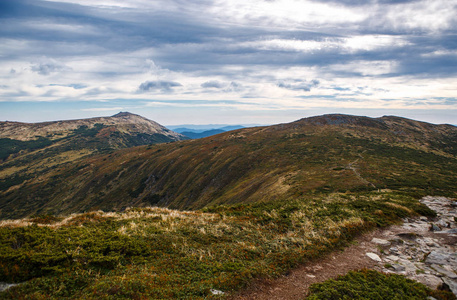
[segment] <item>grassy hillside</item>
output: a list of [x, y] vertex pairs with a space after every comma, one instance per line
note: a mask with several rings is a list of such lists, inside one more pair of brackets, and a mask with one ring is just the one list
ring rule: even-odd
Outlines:
[[5, 179], [9, 184], [0, 194], [1, 218], [23, 217], [34, 214], [79, 212], [93, 210], [122, 210], [130, 206], [134, 207], [155, 205], [180, 209], [195, 209], [222, 204], [246, 203], [298, 197], [316, 194], [348, 191], [352, 192], [383, 189], [399, 190], [419, 194], [455, 195], [457, 188], [457, 128], [449, 125], [435, 125], [394, 117], [373, 118], [339, 115], [327, 115], [274, 126], [242, 129], [198, 140], [132, 148], [79, 160], [74, 163], [53, 167], [52, 161], [40, 163], [50, 166], [45, 172], [21, 182], [19, 172], [9, 174]]
[[71, 165], [75, 162], [93, 155], [103, 153], [108, 153], [118, 149], [126, 148], [135, 146], [169, 142], [187, 138], [165, 128], [154, 122], [133, 114], [121, 113], [111, 117], [107, 117], [77, 120], [35, 123], [0, 122], [0, 191], [6, 191], [11, 188], [15, 189], [28, 181], [36, 179], [41, 180], [58, 167], [65, 165]]
[[[376, 226], [385, 226], [399, 221], [403, 217], [420, 214], [434, 216], [433, 212], [413, 198], [399, 193], [372, 192], [355, 195], [347, 194], [330, 194], [324, 197], [301, 197], [269, 202], [216, 207], [202, 211], [187, 212], [158, 208], [130, 209], [121, 213], [93, 212], [62, 217], [44, 216], [0, 223], [0, 281], [15, 282], [27, 282], [0, 294], [3, 299], [219, 299], [242, 287], [254, 278], [278, 276], [299, 263], [315, 258], [331, 250], [345, 245], [353, 236]], [[213, 295], [212, 289], [223, 291], [225, 295]]]

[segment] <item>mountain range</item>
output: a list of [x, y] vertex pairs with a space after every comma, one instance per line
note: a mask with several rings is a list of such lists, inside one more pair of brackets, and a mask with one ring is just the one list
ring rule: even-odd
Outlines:
[[[435, 125], [393, 116], [377, 118], [343, 115], [326, 115], [298, 120], [288, 124], [240, 129], [201, 139], [158, 144], [115, 150], [91, 151], [89, 140], [101, 135], [106, 128], [99, 128], [96, 134], [86, 139], [85, 148], [60, 152], [58, 147], [47, 146], [47, 151], [54, 151], [52, 157], [41, 157], [41, 150], [28, 149], [15, 158], [12, 153], [0, 166], [0, 200], [1, 218], [15, 218], [39, 214], [63, 214], [94, 210], [120, 210], [134, 206], [159, 206], [182, 209], [196, 209], [215, 205], [288, 199], [308, 194], [388, 189], [423, 194], [456, 194], [457, 188], [457, 127], [449, 125]], [[65, 138], [81, 138], [78, 131], [87, 132], [95, 127], [72, 127]], [[180, 135], [166, 131], [175, 140], [184, 139]], [[123, 113], [112, 117], [121, 119], [132, 116]], [[142, 117], [134, 116], [141, 123], [145, 121]], [[21, 134], [22, 139], [31, 134]], [[111, 139], [110, 146], [117, 144]], [[57, 164], [53, 159], [61, 160]], [[72, 157], [68, 151], [75, 153]]]
[[[170, 127], [176, 132], [180, 133], [185, 136], [191, 139], [196, 139], [210, 136], [229, 131], [238, 129], [245, 128], [245, 126], [239, 125], [211, 125], [205, 126], [199, 125], [190, 125], [187, 127]], [[204, 127], [206, 129], [200, 129]]]

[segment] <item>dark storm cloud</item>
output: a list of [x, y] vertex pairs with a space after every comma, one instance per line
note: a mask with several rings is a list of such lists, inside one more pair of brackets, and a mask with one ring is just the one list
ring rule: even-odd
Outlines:
[[150, 91], [154, 91], [158, 90], [164, 92], [170, 92], [172, 91], [174, 87], [182, 86], [181, 84], [177, 82], [167, 81], [148, 81], [141, 83], [139, 87], [139, 91], [145, 92]]

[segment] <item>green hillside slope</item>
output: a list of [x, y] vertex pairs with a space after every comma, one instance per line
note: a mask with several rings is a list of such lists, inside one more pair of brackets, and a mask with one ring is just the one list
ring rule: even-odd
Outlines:
[[[449, 125], [436, 125], [395, 117], [372, 118], [341, 115], [326, 115], [273, 126], [242, 129], [198, 140], [131, 148], [78, 160], [73, 163], [51, 168], [37, 176], [3, 189], [0, 195], [1, 218], [21, 217], [34, 214], [79, 212], [93, 210], [121, 210], [130, 206], [149, 206], [153, 205], [184, 209], [195, 209], [213, 205], [295, 198], [305, 194], [386, 189], [402, 190], [423, 194], [456, 194], [457, 187], [457, 128]], [[13, 172], [7, 180], [15, 180]]]

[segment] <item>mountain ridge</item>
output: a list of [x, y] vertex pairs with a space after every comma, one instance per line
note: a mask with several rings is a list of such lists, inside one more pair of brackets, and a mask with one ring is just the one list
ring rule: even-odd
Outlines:
[[201, 139], [131, 148], [81, 159], [76, 162], [44, 172], [39, 180], [32, 178], [0, 191], [2, 218], [24, 216], [36, 213], [67, 213], [91, 210], [121, 210], [128, 207], [153, 205], [181, 209], [196, 209], [216, 205], [286, 199], [314, 193], [349, 192], [378, 189], [389, 189], [428, 194], [438, 193], [455, 195], [457, 191], [457, 128], [446, 125], [437, 125], [401, 118], [382, 117], [377, 119], [365, 117], [342, 115], [328, 115], [302, 119], [295, 122], [264, 127], [244, 128]]
[[138, 115], [127, 112], [121, 112], [109, 117], [98, 117], [82, 119], [51, 121], [32, 123], [17, 122], [11, 121], [0, 122], [0, 138], [11, 138], [24, 141], [35, 139], [37, 136], [46, 137], [53, 139], [60, 138], [62, 133], [69, 130], [75, 130], [82, 126], [87, 126], [92, 129], [96, 124], [102, 124], [108, 126], [120, 125], [123, 131], [132, 130], [139, 132], [147, 132], [151, 134], [158, 133], [164, 134], [178, 140], [183, 138], [180, 134], [176, 133], [157, 123]]

